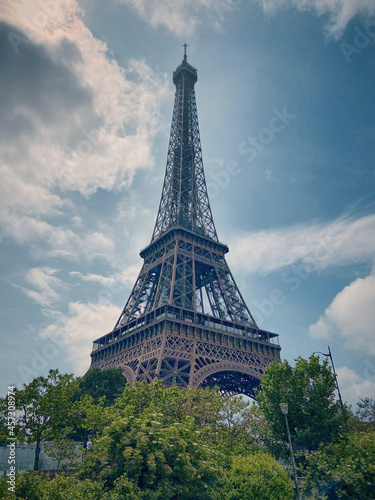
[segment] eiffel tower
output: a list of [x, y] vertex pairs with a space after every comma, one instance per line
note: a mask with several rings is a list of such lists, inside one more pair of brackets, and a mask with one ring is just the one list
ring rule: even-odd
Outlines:
[[252, 397], [269, 362], [281, 360], [277, 334], [262, 330], [258, 327], [239, 290], [225, 259], [229, 247], [219, 241], [211, 212], [204, 173], [194, 86], [197, 81], [197, 70], [187, 62], [186, 45], [182, 62], [172, 74], [176, 89], [164, 184], [155, 226], [150, 244], [139, 253], [144, 263], [130, 296], [113, 330], [95, 341], [93, 346], [91, 368], [107, 368], [121, 366], [128, 382], [162, 380], [166, 386], [176, 385], [183, 387], [218, 386], [223, 394], [244, 394]]

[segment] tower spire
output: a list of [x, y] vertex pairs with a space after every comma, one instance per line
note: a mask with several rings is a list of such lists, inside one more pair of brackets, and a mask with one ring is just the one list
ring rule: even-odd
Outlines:
[[183, 45], [184, 49], [184, 59], [183, 57], [184, 62], [187, 62], [187, 55], [186, 51], [188, 44], [184, 43]]

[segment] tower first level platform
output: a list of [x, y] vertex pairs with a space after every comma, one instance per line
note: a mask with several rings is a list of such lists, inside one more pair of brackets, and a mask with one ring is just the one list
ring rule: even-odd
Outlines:
[[239, 393], [254, 397], [254, 389], [259, 386], [264, 370], [273, 361], [280, 361], [280, 348], [278, 344], [278, 335], [255, 327], [251, 327], [173, 306], [165, 305], [116, 329], [95, 341], [91, 356], [92, 360], [91, 368], [105, 368], [122, 367], [125, 376], [130, 383], [145, 380], [149, 382], [155, 379], [161, 379], [166, 386], [176, 385], [181, 387], [218, 386], [223, 394], [232, 394]]

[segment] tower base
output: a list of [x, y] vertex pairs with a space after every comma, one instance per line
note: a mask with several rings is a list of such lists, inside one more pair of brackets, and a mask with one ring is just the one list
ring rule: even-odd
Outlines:
[[218, 386], [222, 392], [229, 395], [238, 393], [254, 397], [254, 389], [259, 386], [264, 370], [273, 361], [280, 361], [280, 349], [277, 334], [216, 318], [209, 315], [194, 312], [174, 306], [165, 305], [109, 333], [94, 342], [91, 367], [104, 369], [121, 366], [129, 383], [145, 380], [150, 382], [156, 379], [162, 380], [166, 386], [176, 385], [181, 387]]

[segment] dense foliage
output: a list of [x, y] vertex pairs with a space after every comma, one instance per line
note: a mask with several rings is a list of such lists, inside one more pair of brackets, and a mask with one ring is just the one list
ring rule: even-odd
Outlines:
[[104, 406], [111, 406], [117, 398], [121, 396], [126, 385], [126, 379], [123, 374], [121, 367], [103, 370], [96, 368], [88, 371], [80, 381], [78, 390], [73, 399], [74, 400], [82, 400], [86, 396], [90, 396], [96, 405], [103, 398]]
[[227, 472], [225, 486], [227, 500], [255, 499], [260, 500], [277, 500], [282, 498], [284, 500], [293, 500], [294, 496], [293, 488], [288, 474], [284, 467], [278, 464], [272, 456], [259, 452], [251, 455], [234, 457], [230, 470]]
[[[298, 358], [293, 368], [286, 362], [270, 365], [257, 395], [258, 405], [250, 404], [240, 397], [223, 397], [214, 389], [164, 387], [162, 382], [126, 384], [120, 369], [93, 370], [81, 378], [61, 374], [56, 370], [51, 370], [46, 378], [38, 377], [16, 393], [17, 407], [21, 410], [15, 428], [17, 439], [36, 443], [39, 447], [44, 443], [46, 451], [60, 463], [74, 467], [75, 473], [68, 477], [59, 473], [52, 480], [45, 474], [29, 471], [16, 477], [14, 492], [9, 490], [8, 476], [0, 477], [0, 498], [30, 500], [71, 499], [100, 500], [141, 500], [200, 500], [209, 499], [232, 500], [288, 500], [294, 497], [285, 423], [278, 404], [286, 402], [289, 406], [288, 418], [293, 445], [303, 483], [303, 498], [326, 500], [374, 498], [375, 458], [374, 399], [366, 398], [360, 401], [358, 412], [353, 414], [339, 404], [335, 396], [335, 379], [326, 362], [321, 364], [318, 357], [313, 356], [308, 360]], [[75, 462], [73, 444], [78, 439], [86, 445], [90, 438], [92, 449], [82, 449], [84, 456], [82, 463]], [[7, 437], [4, 425], [6, 402], [5, 398], [0, 401], [0, 414], [3, 422], [2, 435]], [[38, 455], [34, 465], [38, 469]]]
[[176, 422], [169, 424], [164, 422], [163, 414], [151, 413], [138, 418], [133, 415], [120, 419], [106, 429], [102, 436], [94, 445], [82, 468], [81, 476], [97, 480], [105, 490], [112, 490], [122, 481], [126, 481], [129, 488], [142, 493], [142, 498], [148, 499], [185, 498], [198, 498], [203, 499], [220, 498], [215, 492], [220, 484], [223, 471], [220, 465], [224, 460], [216, 451], [205, 442], [203, 432], [197, 429], [192, 418], [188, 418], [184, 423]]
[[329, 444], [310, 454], [307, 459], [308, 465], [306, 472], [306, 492], [312, 492], [327, 500], [362, 499], [375, 499], [375, 433], [373, 430], [368, 432], [355, 432], [349, 434], [339, 442]]
[[49, 479], [47, 475], [39, 474], [34, 471], [29, 471], [16, 476], [16, 485], [14, 493], [9, 490], [5, 475], [0, 480], [0, 498], [3, 500], [101, 500], [99, 499], [116, 500], [120, 498], [113, 499], [109, 496], [104, 496], [103, 492], [98, 483], [87, 480], [85, 481], [78, 481], [76, 477], [68, 477], [58, 474], [53, 480]]

